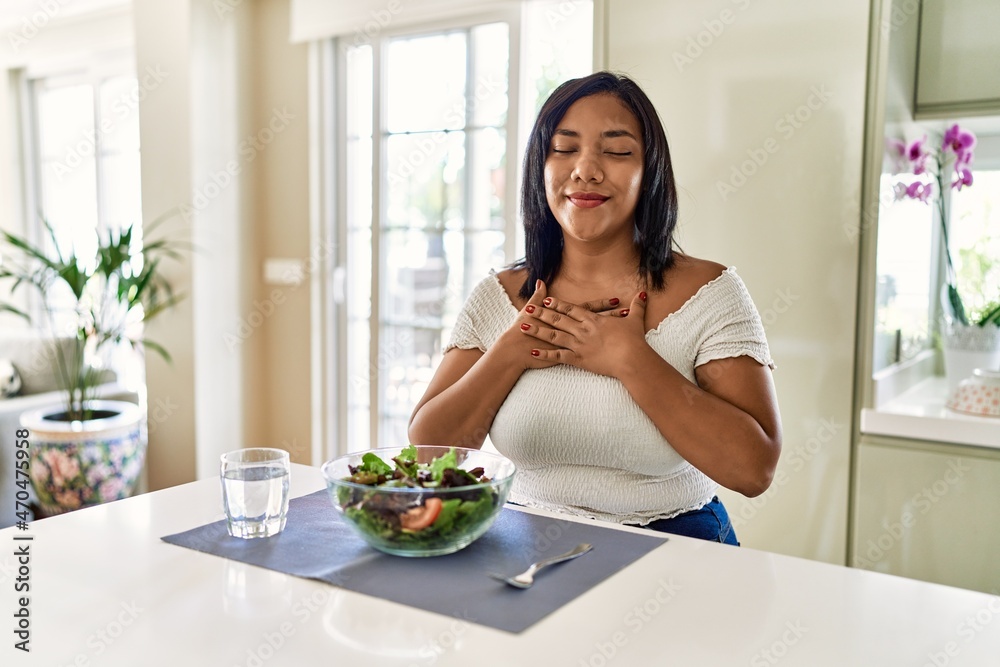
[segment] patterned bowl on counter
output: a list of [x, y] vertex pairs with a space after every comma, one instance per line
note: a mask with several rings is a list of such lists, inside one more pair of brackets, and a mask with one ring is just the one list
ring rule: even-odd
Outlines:
[[950, 396], [945, 405], [948, 409], [965, 414], [990, 417], [1000, 417], [1000, 370], [976, 369], [971, 377], [961, 382], [955, 392]]

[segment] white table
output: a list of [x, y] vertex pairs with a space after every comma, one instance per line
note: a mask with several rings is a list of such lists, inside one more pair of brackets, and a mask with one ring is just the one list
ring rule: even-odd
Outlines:
[[[158, 538], [222, 518], [218, 480], [205, 480], [30, 524], [28, 531], [0, 530], [0, 606], [3, 665], [159, 667], [169, 665], [192, 667], [359, 666], [546, 665], [574, 667], [673, 665], [713, 667], [735, 665], [878, 666], [1000, 665], [1000, 597], [762, 552], [676, 537], [518, 636], [164, 543]], [[17, 605], [15, 547], [30, 543], [31, 655], [13, 649], [13, 615]], [[323, 487], [319, 469], [296, 465], [291, 476], [293, 498]], [[33, 541], [14, 541], [31, 534]]]

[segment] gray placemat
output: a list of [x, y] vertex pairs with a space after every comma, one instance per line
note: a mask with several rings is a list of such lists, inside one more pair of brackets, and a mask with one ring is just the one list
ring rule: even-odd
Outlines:
[[[592, 524], [542, 517], [505, 506], [488, 532], [470, 546], [452, 555], [424, 558], [393, 557], [374, 550], [353, 533], [333, 507], [325, 489], [290, 501], [286, 528], [276, 537], [248, 540], [230, 537], [223, 520], [162, 538], [166, 542], [293, 575], [316, 579], [353, 591], [514, 633], [521, 632], [665, 542], [662, 533], [636, 534]], [[583, 557], [543, 570], [532, 589], [518, 590], [487, 577], [489, 571], [515, 575], [535, 560], [566, 552], [583, 541], [595, 547]]]

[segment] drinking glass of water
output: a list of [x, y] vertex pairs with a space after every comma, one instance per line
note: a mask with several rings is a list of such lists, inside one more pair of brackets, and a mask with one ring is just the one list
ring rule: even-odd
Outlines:
[[285, 450], [270, 448], [247, 448], [226, 453], [221, 456], [221, 476], [223, 500], [229, 534], [235, 537], [246, 538], [268, 537], [277, 534], [285, 527], [289, 496], [290, 462], [289, 453]]

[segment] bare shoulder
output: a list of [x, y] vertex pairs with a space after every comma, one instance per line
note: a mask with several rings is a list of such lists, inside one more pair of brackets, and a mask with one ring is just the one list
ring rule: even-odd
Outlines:
[[505, 269], [497, 273], [497, 278], [507, 294], [512, 304], [519, 309], [526, 303], [526, 300], [520, 297], [519, 293], [523, 284], [527, 277], [527, 269], [523, 268], [517, 269]]
[[650, 323], [660, 322], [668, 315], [678, 310], [705, 285], [716, 279], [725, 272], [726, 268], [723, 264], [676, 253], [674, 265], [665, 273], [665, 285], [663, 291], [651, 296], [649, 307]]
[[666, 275], [667, 283], [672, 283], [678, 292], [694, 294], [703, 286], [718, 278], [726, 271], [727, 267], [719, 263], [678, 253], [674, 265]]

